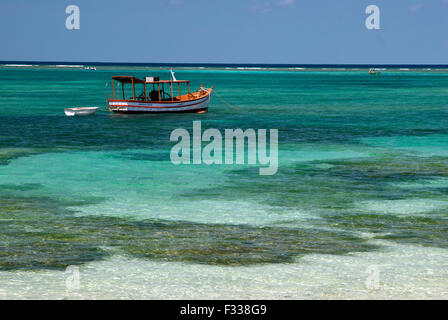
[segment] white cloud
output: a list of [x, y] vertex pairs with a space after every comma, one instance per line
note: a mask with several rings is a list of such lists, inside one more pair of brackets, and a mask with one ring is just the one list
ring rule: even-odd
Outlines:
[[275, 5], [276, 6], [282, 6], [282, 7], [286, 6], [290, 6], [294, 4], [295, 4], [295, 0], [276, 0], [275, 2], [273, 1], [268, 1], [256, 4], [251, 7], [251, 10], [256, 13], [267, 13], [273, 11]]
[[251, 7], [251, 10], [256, 13], [267, 13], [272, 11], [272, 4], [269, 2], [266, 2], [262, 3], [256, 4]]
[[413, 12], [417, 12], [421, 10], [419, 9], [422, 9], [424, 5], [422, 4], [414, 4], [409, 7], [409, 11]]
[[279, 5], [284, 6], [289, 6], [294, 4], [295, 2], [295, 0], [281, 0], [279, 3]]

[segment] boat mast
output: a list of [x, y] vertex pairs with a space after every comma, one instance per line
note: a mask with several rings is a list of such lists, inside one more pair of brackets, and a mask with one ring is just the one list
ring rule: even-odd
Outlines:
[[133, 95], [133, 100], [135, 100], [135, 91], [134, 80], [135, 79], [131, 78], [132, 83]]
[[176, 76], [175, 78], [174, 71], [171, 69], [170, 68], [171, 76], [173, 81], [177, 81]]

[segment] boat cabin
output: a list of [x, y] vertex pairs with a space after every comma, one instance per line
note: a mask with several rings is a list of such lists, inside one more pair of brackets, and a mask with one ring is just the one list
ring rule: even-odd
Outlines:
[[[144, 80], [133, 76], [112, 76], [113, 100], [137, 101], [146, 102], [164, 102], [187, 101], [195, 98], [193, 94], [190, 93], [189, 80], [161, 80], [157, 77], [146, 77]], [[183, 88], [184, 93], [186, 85], [186, 94], [182, 94], [181, 85]]]

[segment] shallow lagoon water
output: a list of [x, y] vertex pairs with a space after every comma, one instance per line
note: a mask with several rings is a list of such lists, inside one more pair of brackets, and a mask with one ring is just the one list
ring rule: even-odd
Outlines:
[[[101, 112], [92, 118], [68, 118], [63, 115], [63, 107], [104, 104], [105, 83], [118, 72], [142, 76], [154, 73], [164, 77], [160, 69], [138, 68], [98, 68], [97, 72], [54, 67], [0, 68], [0, 204], [0, 298], [256, 298], [446, 298], [447, 289], [448, 233], [447, 211], [448, 147], [448, 72], [385, 71], [380, 77], [370, 77], [366, 71], [335, 71], [312, 70], [266, 71], [181, 69], [176, 77], [192, 79], [192, 86], [215, 85], [218, 93], [241, 110], [230, 109], [215, 96], [206, 115], [183, 115], [119, 116]], [[257, 166], [207, 165], [175, 166], [169, 160], [171, 130], [182, 127], [191, 130], [193, 120], [202, 120], [202, 128], [275, 128], [279, 129], [279, 170], [275, 176], [259, 176]], [[81, 289], [67, 292], [64, 271], [68, 265], [80, 267]], [[373, 290], [366, 288], [366, 268], [375, 264], [380, 270], [380, 288]]]
[[[54, 271], [44, 270], [32, 272], [19, 271], [12, 273], [0, 271], [0, 283], [3, 289], [3, 295], [10, 298], [65, 299], [179, 299], [222, 299], [342, 299], [447, 299], [447, 263], [445, 250], [424, 248], [402, 245], [394, 245], [389, 247], [383, 242], [384, 250], [366, 253], [341, 256], [318, 254], [311, 254], [301, 258], [298, 262], [287, 264], [275, 264], [231, 267], [167, 262], [160, 262], [116, 256], [97, 262], [86, 264], [80, 267], [81, 284], [79, 289], [66, 290], [67, 275], [62, 271]], [[365, 282], [371, 266], [377, 267], [380, 271], [380, 283], [378, 288], [368, 289]]]

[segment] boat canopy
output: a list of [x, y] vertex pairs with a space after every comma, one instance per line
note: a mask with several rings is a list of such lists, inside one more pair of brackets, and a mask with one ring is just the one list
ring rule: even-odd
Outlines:
[[189, 80], [161, 80], [157, 81], [146, 81], [146, 83], [154, 84], [171, 83], [188, 83], [191, 81]]
[[118, 81], [122, 83], [145, 83], [145, 81], [136, 77], [130, 76], [113, 76], [112, 79]]
[[[188, 100], [190, 96], [190, 80], [176, 80], [172, 79], [168, 80], [161, 80], [157, 77], [146, 77], [144, 80], [133, 76], [125, 76], [121, 75], [112, 77], [113, 99], [114, 101], [116, 98], [115, 80], [122, 84], [121, 89], [122, 100], [153, 101], [170, 101], [172, 102], [180, 100]], [[132, 88], [132, 93], [130, 98], [126, 99], [125, 84], [130, 84]], [[186, 84], [187, 90], [187, 95], [182, 95], [181, 88], [181, 84]], [[174, 84], [178, 84], [178, 96], [174, 97]], [[169, 92], [165, 91], [165, 85], [169, 86]], [[136, 92], [136, 88], [141, 88], [141, 92]], [[147, 89], [151, 90], [148, 93]]]
[[112, 79], [118, 81], [122, 83], [131, 83], [137, 84], [135, 83], [146, 84], [144, 83], [151, 84], [162, 84], [169, 83], [167, 84], [178, 83], [188, 83], [191, 81], [189, 80], [166, 80], [150, 81], [146, 81], [136, 77], [130, 76], [113, 76]]

